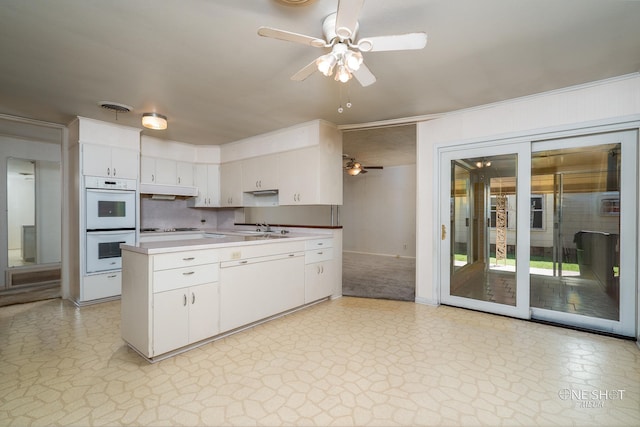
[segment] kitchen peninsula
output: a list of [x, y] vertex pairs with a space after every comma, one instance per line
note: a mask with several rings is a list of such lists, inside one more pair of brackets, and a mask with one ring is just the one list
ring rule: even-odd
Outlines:
[[301, 228], [293, 232], [283, 230], [266, 233], [253, 230], [201, 231], [184, 233], [169, 240], [151, 238], [136, 245], [122, 245], [122, 259], [121, 334], [126, 343], [149, 361], [157, 361], [212, 341], [258, 323], [331, 297], [339, 297], [341, 293], [341, 253], [332, 249], [341, 247], [342, 231], [340, 227]]

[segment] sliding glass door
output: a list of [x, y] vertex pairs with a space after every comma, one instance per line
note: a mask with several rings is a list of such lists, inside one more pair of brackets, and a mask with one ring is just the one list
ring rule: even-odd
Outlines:
[[636, 288], [637, 184], [637, 131], [620, 131], [577, 137], [491, 146], [442, 149], [440, 153], [440, 298], [442, 303], [516, 317], [536, 319], [628, 336], [635, 336], [637, 304]]
[[528, 318], [528, 233], [527, 221], [522, 219], [527, 212], [528, 203], [519, 203], [527, 198], [529, 183], [528, 176], [518, 177], [517, 173], [522, 164], [528, 165], [530, 155], [527, 143], [508, 146], [476, 149], [454, 150], [441, 153], [441, 217], [440, 244], [442, 253], [448, 255], [441, 257], [441, 299], [443, 303], [518, 317]]
[[635, 258], [636, 222], [636, 131], [608, 133], [591, 136], [532, 143], [531, 184], [531, 232], [530, 245], [531, 299], [532, 317], [540, 319], [597, 330], [632, 336], [635, 331]]

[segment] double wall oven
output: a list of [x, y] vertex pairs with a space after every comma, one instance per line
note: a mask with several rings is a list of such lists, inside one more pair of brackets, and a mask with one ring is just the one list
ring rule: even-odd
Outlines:
[[86, 227], [85, 274], [104, 273], [115, 270], [120, 270], [122, 266], [120, 244], [135, 244], [136, 234], [136, 181], [128, 179], [114, 179], [110, 178], [85, 176], [85, 219]]

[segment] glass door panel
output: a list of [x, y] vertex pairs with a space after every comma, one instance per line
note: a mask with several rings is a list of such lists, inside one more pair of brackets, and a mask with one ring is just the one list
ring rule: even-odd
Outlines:
[[[627, 327], [633, 329], [633, 318], [635, 314], [634, 282], [635, 268], [632, 264], [624, 264], [621, 254], [631, 254], [635, 260], [635, 156], [635, 132], [620, 132], [587, 137], [566, 139], [534, 144], [531, 162], [531, 180], [530, 293], [530, 301], [534, 317], [571, 325], [623, 334]], [[627, 301], [620, 296], [626, 294], [630, 296]]]
[[[441, 230], [441, 299], [444, 303], [519, 317], [529, 317], [525, 307], [528, 303], [527, 269], [518, 272], [518, 253], [524, 266], [527, 262], [528, 235], [521, 236], [518, 232], [519, 216], [529, 212], [519, 207], [519, 186], [522, 182], [517, 178], [517, 168], [520, 156], [512, 146], [454, 151], [441, 154], [441, 215], [442, 219]], [[519, 238], [527, 240], [523, 250], [519, 249]], [[524, 188], [528, 188], [528, 180], [524, 179]], [[527, 148], [520, 144], [515, 144], [516, 148]], [[523, 152], [526, 159], [528, 152]], [[522, 282], [519, 289], [519, 278]]]

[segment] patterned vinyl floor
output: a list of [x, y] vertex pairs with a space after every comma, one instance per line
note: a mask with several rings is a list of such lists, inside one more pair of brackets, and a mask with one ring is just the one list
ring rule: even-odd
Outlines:
[[527, 426], [640, 426], [640, 350], [635, 342], [450, 307], [431, 307], [410, 302], [345, 297], [321, 303], [151, 365], [125, 345], [120, 337], [120, 301], [79, 308], [60, 298], [0, 308], [0, 426], [102, 425], [367, 426], [421, 425], [476, 426], [522, 425]]

